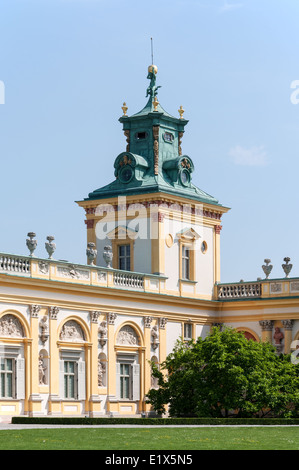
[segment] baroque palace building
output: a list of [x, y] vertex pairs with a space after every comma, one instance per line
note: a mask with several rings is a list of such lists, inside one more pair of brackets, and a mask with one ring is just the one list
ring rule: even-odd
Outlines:
[[152, 408], [145, 401], [145, 394], [156, 384], [151, 375], [150, 360], [160, 364], [172, 350], [177, 339], [205, 338], [214, 324], [227, 325], [243, 332], [248, 339], [272, 342], [278, 353], [289, 353], [294, 349], [299, 335], [299, 278], [289, 278], [291, 265], [286, 257], [281, 279], [270, 279], [271, 261], [265, 259], [264, 278], [255, 281], [224, 284], [220, 282], [220, 237], [223, 215], [229, 210], [216, 199], [192, 184], [194, 167], [191, 157], [182, 153], [182, 138], [188, 121], [183, 118], [184, 110], [180, 107], [178, 117], [173, 117], [162, 108], [158, 100], [157, 67], [152, 64], [148, 69], [147, 105], [139, 112], [128, 117], [125, 102], [120, 120], [126, 139], [126, 148], [114, 161], [115, 181], [90, 193], [85, 199], [76, 202], [84, 210], [87, 233], [86, 265], [79, 265], [56, 259], [54, 237], [47, 237], [45, 259], [33, 256], [37, 242], [33, 232], [28, 233], [27, 245], [29, 252], [28, 256], [0, 253], [0, 415], [55, 416], [99, 416], [149, 414]]

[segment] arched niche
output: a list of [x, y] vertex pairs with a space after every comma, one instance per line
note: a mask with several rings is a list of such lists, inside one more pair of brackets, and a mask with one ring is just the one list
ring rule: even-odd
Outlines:
[[236, 330], [244, 335], [247, 340], [251, 340], [250, 339], [256, 342], [259, 342], [259, 338], [257, 334], [252, 330], [248, 328], [244, 328], [240, 327], [236, 329]]
[[8, 311], [3, 313], [0, 317], [0, 337], [13, 338], [23, 338], [28, 337], [29, 329], [26, 323], [24, 318], [18, 312], [12, 311]]
[[59, 332], [59, 341], [79, 343], [83, 342], [88, 341], [88, 335], [86, 326], [79, 319], [75, 318], [68, 318], [62, 325]]
[[98, 386], [101, 387], [106, 387], [107, 385], [107, 358], [105, 354], [104, 353], [100, 353], [98, 356]]
[[115, 344], [121, 346], [127, 346], [138, 347], [143, 345], [143, 338], [142, 334], [137, 325], [136, 325], [132, 323], [126, 323], [122, 325], [121, 325], [116, 333], [116, 337]]

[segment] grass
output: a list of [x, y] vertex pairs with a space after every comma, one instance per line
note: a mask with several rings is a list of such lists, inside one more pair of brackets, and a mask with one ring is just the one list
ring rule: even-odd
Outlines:
[[38, 429], [4, 430], [0, 431], [0, 450], [129, 450], [241, 450], [299, 450], [299, 427], [266, 427], [236, 427], [166, 428], [137, 429], [129, 428], [58, 428], [52, 429], [46, 428]]

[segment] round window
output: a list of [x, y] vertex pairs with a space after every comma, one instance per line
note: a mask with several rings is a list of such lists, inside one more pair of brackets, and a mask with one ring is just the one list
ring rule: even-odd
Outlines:
[[182, 184], [186, 186], [189, 184], [190, 180], [190, 176], [188, 171], [186, 170], [184, 170], [180, 172], [180, 179]]
[[121, 170], [119, 174], [119, 179], [120, 177], [121, 182], [126, 183], [130, 182], [133, 177], [133, 170], [131, 167], [127, 166]]
[[207, 244], [204, 240], [201, 245], [201, 250], [203, 254], [205, 254], [207, 250]]

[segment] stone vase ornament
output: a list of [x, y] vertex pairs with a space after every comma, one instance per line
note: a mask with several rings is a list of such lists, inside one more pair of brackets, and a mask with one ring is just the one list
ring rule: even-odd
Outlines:
[[270, 265], [271, 261], [270, 259], [265, 259], [264, 261], [266, 264], [262, 266], [262, 268], [266, 276], [266, 278], [267, 280], [273, 268], [273, 265]]
[[97, 255], [97, 251], [95, 248], [95, 243], [91, 242], [88, 243], [88, 249], [87, 247], [86, 253], [88, 260], [89, 264], [91, 265], [95, 265], [95, 260]]
[[30, 256], [34, 256], [34, 252], [37, 246], [37, 240], [35, 240], [33, 239], [37, 236], [36, 235], [34, 232], [30, 232], [26, 235], [30, 238], [28, 239], [26, 239], [26, 243], [27, 247], [28, 248], [30, 252]]
[[104, 247], [103, 255], [104, 261], [105, 261], [108, 268], [111, 268], [111, 263], [113, 258], [112, 247], [108, 245]]
[[286, 278], [288, 277], [292, 269], [293, 265], [288, 263], [290, 262], [290, 260], [289, 256], [284, 258], [285, 264], [282, 264], [282, 267], [286, 276]]
[[48, 259], [52, 259], [52, 256], [55, 251], [56, 247], [56, 245], [57, 244], [53, 243], [54, 238], [55, 240], [54, 236], [47, 236], [47, 238], [48, 242], [45, 243], [45, 247], [48, 254]]

